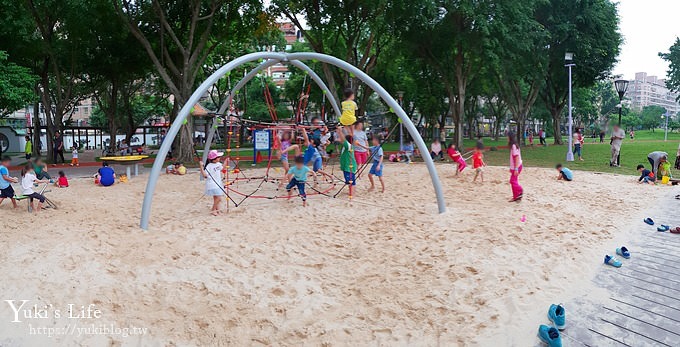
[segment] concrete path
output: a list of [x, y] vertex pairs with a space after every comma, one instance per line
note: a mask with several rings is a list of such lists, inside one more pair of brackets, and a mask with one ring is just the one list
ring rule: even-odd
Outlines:
[[674, 198], [680, 191], [674, 187], [665, 198], [660, 201], [658, 206], [650, 216], [658, 225], [649, 226], [641, 221], [635, 221], [635, 227], [640, 233], [639, 239], [627, 245], [631, 252], [631, 260], [622, 260], [623, 266], [619, 269], [603, 266], [594, 280], [596, 285], [607, 290], [608, 294], [604, 298], [594, 294], [565, 304], [568, 326], [563, 335], [564, 346], [590, 346], [594, 347], [609, 346], [680, 346], [680, 235], [657, 231], [656, 227], [660, 224], [680, 227], [680, 201]]

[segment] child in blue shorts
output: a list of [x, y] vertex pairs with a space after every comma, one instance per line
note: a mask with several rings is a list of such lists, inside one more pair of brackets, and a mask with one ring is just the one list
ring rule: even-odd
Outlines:
[[304, 163], [304, 158], [301, 156], [299, 156], [294, 158], [295, 165], [288, 170], [287, 174], [287, 178], [289, 182], [285, 189], [288, 193], [288, 199], [292, 198], [291, 197], [291, 191], [294, 186], [296, 186], [299, 194], [303, 202], [303, 206], [306, 206], [306, 199], [305, 186], [307, 178], [307, 174], [311, 171]]
[[306, 166], [312, 163], [312, 170], [314, 174], [314, 178], [315, 184], [317, 179], [317, 173], [323, 174], [323, 158], [321, 154], [320, 147], [321, 143], [320, 139], [314, 139], [310, 142], [307, 132], [303, 130], [304, 144], [306, 147], [303, 156], [304, 165]]
[[383, 163], [384, 153], [381, 144], [382, 140], [379, 135], [375, 134], [372, 139], [372, 145], [370, 149], [372, 160], [372, 165], [370, 169], [368, 177], [371, 185], [368, 191], [372, 191], [374, 188], [374, 183], [373, 176], [378, 177], [381, 185], [381, 192], [385, 192], [385, 187], [383, 179]]

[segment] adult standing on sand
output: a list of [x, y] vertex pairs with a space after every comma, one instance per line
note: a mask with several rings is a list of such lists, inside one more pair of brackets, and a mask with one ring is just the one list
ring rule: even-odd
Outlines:
[[520, 174], [523, 168], [521, 154], [519, 146], [516, 141], [516, 136], [512, 131], [508, 133], [508, 146], [510, 149], [510, 178], [509, 182], [511, 186], [513, 195], [512, 199], [509, 200], [509, 202], [517, 202], [521, 200], [523, 196], [523, 189], [518, 180]]
[[655, 177], [658, 175], [658, 170], [659, 164], [663, 161], [667, 161], [668, 155], [666, 152], [660, 151], [656, 151], [649, 153], [647, 157], [650, 164], [652, 166], [651, 171], [654, 173]]
[[610, 144], [611, 146], [611, 151], [610, 166], [620, 167], [620, 153], [622, 142], [625, 137], [625, 133], [618, 125], [614, 125]]

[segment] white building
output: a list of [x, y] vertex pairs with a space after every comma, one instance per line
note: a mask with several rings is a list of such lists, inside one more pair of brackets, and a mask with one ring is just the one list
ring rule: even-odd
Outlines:
[[646, 72], [640, 72], [635, 74], [635, 79], [631, 81], [625, 97], [630, 100], [633, 109], [640, 110], [647, 106], [659, 106], [665, 108], [672, 116], [677, 115], [680, 110], [680, 105], [676, 100], [680, 94], [670, 91], [666, 86], [665, 79], [660, 79], [656, 76], [648, 76]]

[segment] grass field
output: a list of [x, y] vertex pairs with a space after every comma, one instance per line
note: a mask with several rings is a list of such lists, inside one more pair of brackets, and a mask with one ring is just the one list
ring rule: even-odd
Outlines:
[[[565, 163], [567, 149], [567, 145], [552, 145], [552, 138], [547, 139], [549, 146], [545, 147], [538, 145], [538, 138], [533, 147], [527, 146], [522, 148], [524, 166], [553, 168], [559, 162], [572, 169], [579, 170], [635, 175], [638, 173], [635, 169], [638, 164], [648, 165], [647, 154], [654, 151], [664, 151], [668, 153], [673, 164], [680, 140], [680, 133], [668, 133], [668, 141], [664, 142], [664, 130], [648, 131], [637, 131], [635, 140], [631, 141], [628, 136], [624, 141], [621, 152], [621, 168], [609, 167], [610, 149], [608, 137], [604, 143], [599, 143], [599, 139], [587, 138], [583, 148], [584, 161], [576, 161], [572, 163]], [[484, 153], [487, 165], [498, 166], [507, 166], [509, 159], [509, 150], [504, 148]], [[251, 149], [243, 148], [239, 153], [240, 159], [244, 162], [242, 166], [247, 167], [252, 161], [253, 153]], [[495, 141], [485, 137], [484, 144], [488, 147], [496, 147], [507, 146], [507, 141], [503, 139]], [[388, 152], [394, 152], [399, 150], [399, 143], [384, 143], [383, 148]], [[465, 139], [464, 143], [466, 148], [471, 148], [475, 146], [476, 140]], [[257, 166], [266, 166], [266, 163], [262, 163]], [[231, 157], [236, 157], [234, 151]]]

